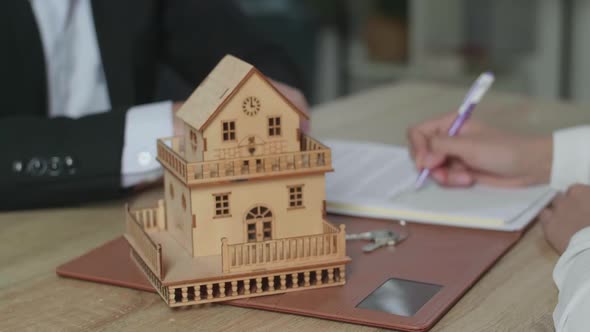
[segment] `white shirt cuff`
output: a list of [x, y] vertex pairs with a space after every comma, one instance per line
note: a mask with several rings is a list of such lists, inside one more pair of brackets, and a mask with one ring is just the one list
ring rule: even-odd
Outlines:
[[571, 185], [577, 183], [590, 184], [590, 126], [582, 126], [556, 131], [553, 135], [553, 158], [551, 176], [551, 186], [556, 189], [561, 190], [565, 190]]
[[553, 314], [556, 331], [585, 331], [590, 324], [590, 227], [587, 227], [577, 232], [571, 239], [567, 249], [557, 262], [553, 273], [553, 277], [559, 292], [558, 303]]
[[126, 114], [125, 134], [121, 168], [122, 170], [122, 187], [128, 188], [143, 182], [153, 181], [160, 177], [162, 173], [161, 167], [156, 159], [157, 153], [157, 145], [156, 143], [158, 138], [169, 137], [173, 135], [173, 126], [172, 103], [171, 101], [162, 102], [131, 107]]

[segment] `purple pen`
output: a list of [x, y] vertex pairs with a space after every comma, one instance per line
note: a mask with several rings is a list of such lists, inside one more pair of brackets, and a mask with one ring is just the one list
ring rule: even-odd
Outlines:
[[[494, 81], [494, 75], [490, 72], [485, 72], [479, 76], [477, 80], [474, 83], [465, 97], [458, 111], [457, 116], [453, 122], [448, 132], [448, 136], [451, 137], [457, 135], [464, 124], [469, 118], [478, 103]], [[414, 186], [415, 190], [420, 189], [429, 176], [431, 170], [426, 168], [422, 170], [417, 179]]]

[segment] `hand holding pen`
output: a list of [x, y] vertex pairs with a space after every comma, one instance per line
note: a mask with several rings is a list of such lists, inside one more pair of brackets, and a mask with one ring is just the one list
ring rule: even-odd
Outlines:
[[[458, 110], [456, 117], [448, 131], [448, 136], [452, 137], [459, 133], [459, 131], [463, 125], [468, 119], [478, 103], [494, 81], [493, 73], [487, 72], [480, 75], [478, 79], [476, 80], [467, 94]], [[430, 169], [426, 168], [419, 174], [415, 184], [415, 188], [418, 189], [424, 184], [430, 173]]]
[[[425, 121], [413, 127], [408, 130], [409, 147], [418, 170], [430, 169], [430, 178], [434, 180], [441, 185], [451, 187], [467, 187], [476, 183], [488, 185], [505, 187], [524, 186], [547, 183], [551, 174], [552, 152], [552, 136], [527, 136], [516, 133], [508, 133], [489, 126], [472, 118], [461, 126], [460, 134], [454, 137], [448, 136], [449, 129], [457, 118], [457, 112], [452, 112], [439, 117]], [[499, 109], [496, 116], [502, 116], [499, 122], [510, 121], [513, 112], [521, 112], [517, 110], [508, 112]]]

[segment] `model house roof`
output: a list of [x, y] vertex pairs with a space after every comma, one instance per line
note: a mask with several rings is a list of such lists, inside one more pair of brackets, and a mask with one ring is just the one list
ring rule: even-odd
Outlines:
[[227, 99], [228, 101], [247, 78], [254, 74], [260, 75], [289, 105], [303, 117], [308, 118], [307, 114], [301, 111], [280, 93], [258, 70], [248, 63], [241, 60], [231, 55], [226, 55], [216, 66], [197, 88], [180, 109], [176, 115], [189, 125], [198, 130], [203, 130], [222, 108]]

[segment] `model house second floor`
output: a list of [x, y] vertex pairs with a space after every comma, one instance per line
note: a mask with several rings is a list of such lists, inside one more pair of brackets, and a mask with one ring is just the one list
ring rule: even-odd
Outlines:
[[178, 118], [184, 122], [184, 136], [163, 139], [158, 142], [158, 158], [164, 167], [188, 183], [200, 183], [212, 181], [241, 179], [290, 172], [331, 171], [330, 149], [300, 132], [300, 122], [308, 117], [281, 94], [264, 75], [250, 65], [232, 56], [226, 56], [200, 85], [177, 113]]

